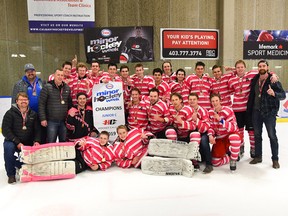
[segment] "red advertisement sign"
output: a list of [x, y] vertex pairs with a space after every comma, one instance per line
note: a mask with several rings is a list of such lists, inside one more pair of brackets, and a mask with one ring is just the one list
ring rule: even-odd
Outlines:
[[212, 30], [190, 29], [161, 29], [161, 59], [184, 59], [188, 58], [189, 59], [193, 58], [200, 59], [218, 59], [219, 54], [218, 53], [218, 48], [219, 34], [218, 30]]

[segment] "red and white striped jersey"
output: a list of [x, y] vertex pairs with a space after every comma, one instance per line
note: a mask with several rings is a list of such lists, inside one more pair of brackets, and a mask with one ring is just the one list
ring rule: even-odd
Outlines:
[[[114, 152], [113, 150], [113, 146], [108, 144], [107, 146], [101, 146], [98, 138], [90, 137], [85, 137], [86, 143], [87, 144], [78, 148], [81, 152], [83, 158], [87, 165], [90, 166], [98, 164], [101, 170], [105, 170], [110, 167], [115, 158]], [[75, 142], [76, 145], [81, 139]]]
[[[146, 107], [147, 111], [148, 117], [148, 122], [147, 131], [149, 131], [153, 133], [156, 133], [161, 131], [164, 130], [169, 123], [170, 113], [169, 115], [169, 110], [167, 104], [160, 99], [154, 104], [153, 105], [151, 104], [148, 96], [144, 98]], [[156, 116], [160, 116], [160, 117], [165, 119], [167, 121], [165, 122], [161, 122], [156, 119]]]
[[156, 85], [154, 79], [152, 83], [151, 81], [148, 85], [149, 89], [151, 89], [155, 87], [159, 90], [159, 98], [168, 104], [169, 100], [170, 102], [170, 97], [171, 91], [170, 87], [168, 83], [162, 80], [160, 84], [158, 85]]
[[132, 104], [130, 108], [128, 110], [128, 125], [129, 129], [137, 128], [142, 129], [146, 129], [148, 124], [148, 120], [147, 109], [146, 105], [144, 101], [140, 101], [140, 103], [138, 104]]
[[231, 77], [235, 76], [234, 75], [233, 73], [229, 73], [221, 76], [220, 79], [216, 80], [215, 78], [212, 78], [211, 91], [211, 93], [216, 93], [220, 94], [221, 98], [221, 105], [224, 106], [232, 106], [231, 98], [232, 92], [228, 85], [228, 83]]
[[77, 94], [81, 92], [82, 92], [86, 93], [87, 97], [87, 105], [92, 106], [92, 96], [93, 82], [85, 76], [84, 78], [80, 79], [77, 77], [73, 79], [72, 87], [70, 88], [71, 90], [71, 96], [73, 105], [76, 105], [77, 103]]
[[110, 82], [122, 82], [122, 81], [121, 77], [117, 74], [113, 77], [110, 76], [108, 72], [103, 72], [103, 74], [101, 80], [104, 80], [105, 79]]
[[199, 106], [198, 107], [197, 109], [193, 109], [194, 112], [197, 112], [197, 117], [196, 124], [197, 130], [201, 133], [203, 133], [207, 132], [210, 127], [210, 122], [208, 110], [203, 107]]
[[135, 75], [130, 77], [133, 79], [134, 87], [138, 88], [140, 91], [142, 96], [143, 95], [148, 96], [149, 94], [149, 89], [148, 84], [154, 81], [152, 77], [150, 76], [144, 76], [143, 79], [141, 79]]
[[188, 96], [190, 92], [189, 93], [189, 88], [185, 80], [183, 81], [185, 82], [179, 83], [175, 81], [174, 81], [170, 83], [169, 84], [171, 91], [171, 93], [178, 93], [182, 96], [184, 105], [188, 105]]
[[223, 124], [220, 122], [214, 117], [215, 113], [214, 109], [210, 109], [209, 112], [210, 123], [211, 123], [210, 127], [208, 131], [208, 135], [212, 135], [216, 137], [217, 138], [222, 138], [232, 133], [237, 132], [238, 132], [238, 128], [236, 118], [232, 108], [226, 106], [222, 106], [222, 110], [217, 113], [222, 120], [223, 118]]
[[[189, 133], [194, 130], [196, 129], [196, 125], [192, 120], [192, 115], [193, 111], [191, 107], [190, 106], [186, 106], [184, 105], [181, 109], [177, 111], [173, 105], [170, 105], [169, 110], [170, 114], [169, 123], [176, 129], [177, 135], [181, 138], [189, 136]], [[183, 123], [178, 123], [176, 117], [179, 116], [180, 116], [183, 121]]]
[[163, 72], [162, 79], [162, 80], [168, 83], [169, 84], [172, 82], [176, 80], [176, 72], [173, 72], [170, 76], [164, 73]]
[[122, 81], [123, 89], [123, 96], [124, 102], [125, 110], [126, 112], [128, 108], [128, 104], [132, 101], [130, 100], [131, 98], [131, 90], [134, 86], [133, 81], [129, 76], [127, 79], [125, 79], [122, 77], [120, 77]]
[[232, 108], [234, 111], [235, 112], [243, 112], [247, 110], [247, 104], [250, 92], [250, 85], [252, 80], [257, 73], [258, 75], [258, 71], [257, 70], [253, 70], [253, 71], [246, 72], [242, 78], [241, 76], [241, 78], [236, 75], [233, 75], [228, 82], [228, 84], [230, 91], [234, 94]]
[[193, 93], [191, 92], [197, 93], [197, 94], [199, 97], [198, 104], [203, 107], [207, 109], [211, 109], [210, 96], [211, 83], [212, 83], [211, 78], [206, 75], [204, 75], [200, 78], [196, 75], [192, 74], [185, 78], [187, 84], [188, 84], [189, 89], [189, 93]]
[[143, 132], [143, 130], [135, 128], [129, 131], [125, 140], [123, 141], [116, 141], [113, 146], [114, 156], [115, 154], [115, 161], [118, 167], [127, 168], [131, 166], [132, 165], [132, 161], [136, 156], [140, 156], [143, 152], [143, 148], [147, 148], [147, 145], [144, 145], [144, 144], [141, 137]]

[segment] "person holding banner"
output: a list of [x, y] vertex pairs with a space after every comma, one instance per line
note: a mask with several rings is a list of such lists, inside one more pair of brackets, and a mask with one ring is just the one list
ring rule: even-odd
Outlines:
[[114, 160], [115, 156], [113, 150], [113, 146], [108, 142], [109, 138], [109, 133], [106, 131], [102, 131], [99, 136], [99, 138], [90, 137], [86, 137], [78, 140], [75, 143], [76, 148], [80, 150], [83, 158], [86, 163], [91, 169], [95, 171], [99, 169], [104, 171], [109, 168]]
[[144, 75], [144, 68], [142, 64], [136, 64], [135, 67], [135, 74], [131, 76], [132, 80], [133, 80], [134, 86], [135, 87], [139, 89], [141, 93], [141, 95], [148, 96], [149, 94], [149, 88], [148, 84], [154, 81], [152, 77], [150, 76]]
[[87, 103], [90, 107], [92, 104], [92, 95], [93, 83], [87, 76], [87, 66], [83, 63], [79, 62], [76, 67], [77, 75], [73, 80], [71, 91], [71, 93], [72, 101], [73, 105], [77, 105], [77, 94], [81, 92], [84, 92], [87, 96]]
[[156, 88], [151, 88], [149, 92], [149, 100], [147, 97], [145, 100], [148, 117], [148, 122], [147, 131], [151, 132], [158, 138], [166, 138], [165, 133], [165, 129], [169, 124], [170, 115], [169, 112], [168, 105], [159, 98], [159, 90]]
[[70, 142], [83, 137], [88, 136], [97, 137], [95, 136], [99, 133], [98, 130], [94, 127], [93, 118], [93, 112], [92, 107], [87, 105], [87, 96], [85, 93], [81, 92], [77, 94], [77, 105], [68, 110], [68, 115], [66, 121], [66, 126], [68, 130], [67, 133], [67, 137]]
[[131, 130], [135, 128], [143, 129], [143, 130], [147, 128], [148, 122], [147, 107], [146, 109], [145, 103], [142, 99], [141, 101], [141, 93], [139, 89], [137, 88], [133, 88], [131, 91], [131, 97], [132, 103], [129, 107], [128, 105], [128, 128]]
[[148, 151], [147, 147], [149, 142], [149, 137], [154, 137], [153, 133], [145, 132], [141, 129], [139, 129], [135, 128], [129, 131], [125, 125], [121, 125], [117, 127], [117, 130], [118, 138], [114, 143], [113, 148], [115, 156], [115, 161], [117, 165], [118, 166], [124, 168], [128, 168], [132, 166], [136, 168], [140, 166], [142, 158], [147, 155]]

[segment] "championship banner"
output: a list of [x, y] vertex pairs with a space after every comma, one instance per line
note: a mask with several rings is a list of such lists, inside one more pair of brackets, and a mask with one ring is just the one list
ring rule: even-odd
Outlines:
[[29, 29], [31, 33], [82, 33], [84, 28], [90, 28], [95, 26], [95, 11], [94, 0], [27, 0], [28, 14], [29, 25]]
[[219, 30], [213, 29], [187, 29], [165, 28], [161, 28], [160, 39], [161, 44], [160, 45], [160, 58], [163, 59], [218, 59], [219, 57]]
[[243, 59], [288, 59], [288, 30], [244, 30], [243, 49]]
[[107, 63], [112, 62], [116, 63], [139, 62], [149, 62], [154, 61], [153, 48], [153, 26], [138, 26], [136, 27], [114, 27], [96, 28], [92, 28], [84, 29], [84, 37], [87, 63], [91, 63], [92, 60], [96, 60], [102, 63]]
[[110, 82], [106, 84], [102, 83], [99, 84], [95, 84], [93, 88], [92, 99], [94, 125], [99, 132], [105, 130], [109, 132], [110, 136], [109, 141], [113, 141], [117, 138], [116, 128], [120, 125], [124, 125], [125, 123], [124, 107], [123, 92], [122, 82]]
[[286, 93], [286, 99], [285, 99], [281, 101], [280, 102], [280, 107], [278, 112], [278, 116], [282, 118], [288, 118], [288, 93]]

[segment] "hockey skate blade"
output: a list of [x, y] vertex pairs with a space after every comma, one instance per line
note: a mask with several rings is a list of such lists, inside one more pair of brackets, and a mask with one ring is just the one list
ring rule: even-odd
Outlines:
[[38, 146], [23, 146], [23, 147], [20, 154], [21, 160], [23, 163], [28, 164], [34, 164], [46, 162], [51, 161], [74, 159], [76, 155], [75, 150], [74, 143], [72, 142], [67, 142], [63, 143], [53, 143], [45, 144]]
[[189, 144], [185, 142], [180, 141], [176, 141], [165, 139], [151, 139], [148, 146], [148, 151], [149, 155], [152, 155], [166, 157], [175, 158], [194, 159], [198, 160], [200, 154], [199, 153], [199, 146], [197, 142], [190, 142]]
[[191, 161], [185, 159], [175, 158], [171, 158], [151, 157], [145, 157], [142, 159], [141, 168], [142, 172], [146, 174], [153, 175], [163, 175], [161, 176], [168, 175], [182, 175], [188, 177], [192, 177], [194, 172], [194, 168]]
[[76, 176], [75, 171], [75, 162], [73, 161], [56, 161], [54, 162], [48, 162], [30, 165], [31, 164], [24, 164], [20, 170], [19, 174], [21, 183], [22, 182], [39, 181], [47, 180], [51, 180], [62, 179], [72, 178]]

